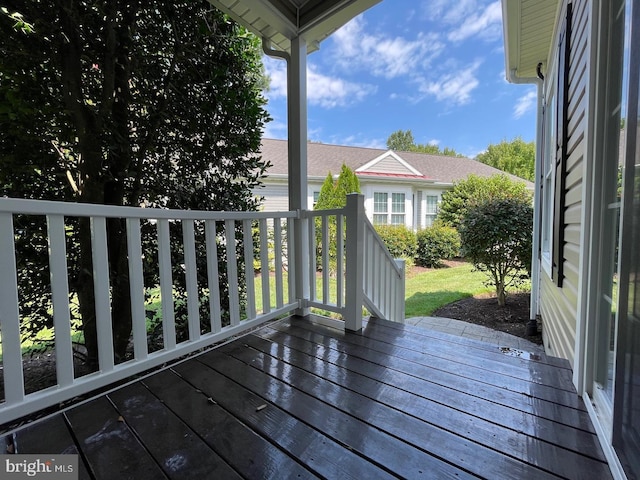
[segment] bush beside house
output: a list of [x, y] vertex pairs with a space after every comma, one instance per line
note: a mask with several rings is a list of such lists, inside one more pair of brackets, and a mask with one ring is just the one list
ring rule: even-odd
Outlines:
[[417, 244], [416, 261], [417, 265], [425, 267], [439, 268], [443, 265], [442, 260], [454, 258], [460, 254], [460, 238], [458, 233], [454, 228], [437, 224], [422, 230], [417, 233]]

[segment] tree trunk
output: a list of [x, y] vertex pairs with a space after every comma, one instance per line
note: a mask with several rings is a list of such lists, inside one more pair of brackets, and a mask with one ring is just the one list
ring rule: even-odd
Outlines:
[[499, 306], [504, 307], [506, 304], [506, 295], [505, 290], [504, 281], [499, 281], [496, 285], [496, 289], [498, 304]]

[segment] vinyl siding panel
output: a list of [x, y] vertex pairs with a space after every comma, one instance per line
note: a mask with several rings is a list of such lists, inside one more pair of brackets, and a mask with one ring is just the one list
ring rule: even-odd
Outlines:
[[[572, 365], [574, 361], [575, 331], [575, 315], [572, 315], [573, 310], [569, 304], [568, 300], [556, 286], [548, 276], [543, 275], [541, 281], [541, 293], [544, 300], [541, 304], [541, 313], [543, 325], [543, 340], [546, 351], [552, 355], [568, 359]], [[564, 318], [568, 321], [558, 321], [558, 318]], [[573, 322], [569, 321], [573, 318]]]
[[288, 211], [288, 187], [285, 183], [281, 185], [265, 185], [261, 188], [255, 190], [254, 194], [258, 196], [264, 197], [262, 204], [262, 210], [267, 211]]
[[387, 156], [368, 169], [366, 170], [369, 171], [379, 173], [399, 174], [408, 175], [415, 175], [415, 173], [410, 170], [404, 165], [400, 163], [397, 159], [391, 156]]
[[[541, 296], [540, 311], [543, 323], [543, 333], [545, 346], [550, 353], [568, 359], [573, 365], [574, 361], [581, 259], [580, 254], [580, 237], [583, 207], [583, 182], [585, 162], [584, 153], [586, 149], [585, 131], [587, 127], [589, 60], [587, 31], [589, 10], [589, 2], [573, 2], [574, 9], [571, 32], [571, 42], [568, 102], [568, 157], [566, 163], [566, 182], [564, 244], [563, 255], [564, 279], [562, 288], [558, 288], [547, 274], [541, 275]], [[552, 55], [558, 55], [555, 49]]]

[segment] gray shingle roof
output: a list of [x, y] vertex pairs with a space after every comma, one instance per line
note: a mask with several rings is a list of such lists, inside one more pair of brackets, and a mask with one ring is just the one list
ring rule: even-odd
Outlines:
[[[423, 175], [425, 180], [443, 183], [454, 183], [464, 179], [472, 174], [480, 176], [489, 176], [505, 172], [472, 159], [439, 155], [424, 154], [412, 152], [393, 152]], [[345, 146], [333, 145], [309, 142], [307, 146], [308, 156], [308, 177], [324, 178], [330, 172], [337, 175], [343, 163], [354, 171], [387, 152], [381, 149]], [[287, 175], [287, 140], [263, 139], [261, 151], [263, 159], [269, 161], [273, 164], [267, 171], [267, 175]], [[526, 182], [529, 187], [533, 187], [532, 183], [515, 176], [507, 174], [514, 179]]]

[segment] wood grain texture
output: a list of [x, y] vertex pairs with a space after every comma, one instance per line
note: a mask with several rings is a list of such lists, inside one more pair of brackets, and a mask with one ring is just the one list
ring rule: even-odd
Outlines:
[[273, 323], [101, 396], [15, 431], [18, 453], [80, 453], [81, 478], [232, 478], [334, 478], [347, 479], [428, 478], [547, 479], [612, 478], [585, 408], [572, 386], [567, 361], [545, 356], [508, 355], [493, 346], [469, 339], [378, 320], [369, 320], [361, 332], [348, 333], [318, 324], [311, 318], [290, 317]]

